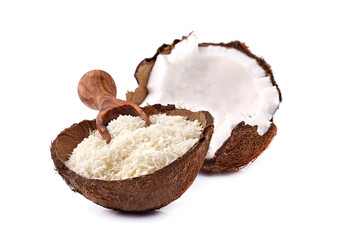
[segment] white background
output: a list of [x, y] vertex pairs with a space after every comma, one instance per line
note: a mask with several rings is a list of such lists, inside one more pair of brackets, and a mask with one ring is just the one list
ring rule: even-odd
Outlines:
[[[320, 239], [338, 239], [337, 148], [337, 70], [338, 42], [337, 31], [338, 15], [333, 1], [146, 1], [0, 1], [0, 18], [1, 144], [0, 201], [1, 239], [181, 239]], [[153, 56], [159, 46], [187, 34], [192, 30], [196, 30], [202, 42], [226, 42], [237, 40], [245, 42], [256, 55], [263, 56], [271, 66], [283, 96], [283, 101], [274, 119], [279, 131], [268, 149], [252, 164], [236, 173], [211, 175], [199, 174], [196, 180], [183, 196], [166, 207], [147, 215], [131, 215], [105, 209], [72, 192], [55, 171], [50, 155], [49, 145], [61, 130], [80, 120], [95, 118], [97, 112], [84, 106], [77, 96], [77, 83], [84, 73], [93, 69], [107, 70], [114, 78], [118, 89], [118, 97], [124, 99], [126, 90], [135, 90], [136, 82], [133, 75], [137, 65], [144, 58]]]

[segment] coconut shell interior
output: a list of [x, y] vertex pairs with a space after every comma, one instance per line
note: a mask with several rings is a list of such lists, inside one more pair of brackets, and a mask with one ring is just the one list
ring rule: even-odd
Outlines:
[[66, 167], [65, 163], [68, 159], [74, 148], [96, 128], [95, 120], [85, 120], [70, 127], [62, 131], [52, 143], [51, 148], [51, 153], [55, 168], [69, 186], [75, 191], [81, 194], [95, 203], [107, 208], [123, 211], [132, 212], [141, 212], [153, 210], [160, 208], [170, 203], [182, 195], [194, 181], [203, 164], [205, 156], [208, 150], [213, 131], [213, 117], [207, 111], [196, 112], [180, 109], [176, 109], [174, 105], [156, 105], [143, 108], [148, 116], [154, 114], [165, 113], [168, 115], [176, 115], [185, 116], [190, 120], [198, 120], [204, 128], [199, 140], [188, 152], [167, 166], [159, 170], [154, 173], [134, 178], [117, 181], [109, 181], [89, 179], [82, 177]]
[[[202, 168], [203, 171], [208, 172], [230, 172], [238, 170], [257, 158], [268, 146], [277, 132], [277, 127], [272, 122], [268, 131], [262, 136], [257, 133], [257, 126], [246, 125], [241, 121], [233, 130], [231, 135], [217, 151], [212, 159], [206, 159]], [[171, 45], [164, 44], [159, 48], [153, 57], [144, 59], [138, 66], [134, 75], [138, 83], [138, 86], [134, 92], [126, 92], [126, 99], [139, 105], [142, 104], [148, 93], [147, 87], [149, 78], [153, 67], [159, 54], [170, 54], [175, 45], [186, 38], [185, 36], [180, 40], [176, 39]], [[262, 57], [260, 58], [250, 52], [248, 48], [244, 43], [237, 41], [233, 41], [228, 43], [200, 43], [198, 47], [219, 46], [229, 48], [233, 48], [256, 60], [259, 65], [263, 68], [266, 74], [270, 79], [272, 85], [275, 86], [278, 92], [280, 103], [282, 100], [281, 92], [274, 78], [271, 68]]]

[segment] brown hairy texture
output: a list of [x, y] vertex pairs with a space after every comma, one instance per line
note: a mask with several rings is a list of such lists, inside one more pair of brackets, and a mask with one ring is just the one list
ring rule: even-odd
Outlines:
[[268, 146], [272, 139], [277, 133], [277, 127], [272, 123], [270, 127], [266, 133], [262, 136], [257, 133], [257, 126], [253, 127], [249, 125], [245, 125], [245, 123], [241, 121], [232, 131], [231, 137], [216, 151], [214, 158], [210, 159], [206, 159], [203, 166], [203, 171], [210, 172], [235, 171], [246, 165], [257, 158]]
[[62, 131], [52, 143], [51, 148], [51, 153], [55, 168], [69, 186], [75, 191], [97, 204], [110, 209], [132, 212], [141, 212], [153, 210], [160, 208], [172, 202], [182, 195], [189, 187], [193, 182], [201, 168], [213, 133], [213, 118], [207, 111], [193, 112], [182, 109], [176, 109], [174, 105], [162, 106], [162, 105], [146, 106], [142, 109], [149, 115], [164, 113], [171, 115], [176, 115], [185, 116], [190, 120], [198, 120], [204, 128], [199, 140], [189, 151], [172, 163], [154, 173], [134, 178], [116, 181], [108, 181], [84, 178], [66, 167], [65, 163], [68, 159], [73, 150], [84, 138], [88, 137], [90, 132], [96, 129], [95, 120], [85, 120]]
[[[272, 123], [267, 133], [261, 136], [257, 133], [257, 126], [251, 126], [240, 122], [233, 130], [231, 135], [216, 152], [214, 158], [210, 159], [206, 159], [202, 170], [206, 172], [230, 172], [238, 170], [257, 158], [269, 145], [277, 131], [277, 127]], [[126, 96], [128, 101], [131, 101], [137, 104], [141, 104], [148, 94], [147, 86], [150, 74], [153, 67], [159, 54], [170, 54], [175, 45], [187, 37], [183, 37], [182, 40], [176, 39], [172, 45], [163, 44], [157, 51], [153, 57], [144, 59], [138, 66], [134, 75], [139, 85], [134, 92], [127, 92]], [[276, 87], [279, 94], [279, 100], [282, 101], [282, 97], [281, 92], [274, 78], [270, 65], [262, 58], [258, 57], [250, 52], [247, 46], [243, 43], [239, 41], [234, 41], [227, 43], [200, 43], [198, 47], [219, 46], [229, 48], [233, 48], [256, 60], [259, 65], [263, 68], [266, 74], [270, 79], [272, 85]]]

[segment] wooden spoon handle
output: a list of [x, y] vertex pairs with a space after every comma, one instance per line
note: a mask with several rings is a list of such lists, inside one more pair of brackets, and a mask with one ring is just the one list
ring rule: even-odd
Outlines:
[[115, 83], [113, 79], [107, 72], [100, 70], [93, 70], [86, 73], [81, 79], [78, 85], [78, 94], [82, 102], [87, 106], [93, 109], [98, 110], [104, 110], [105, 106], [104, 102], [109, 102], [109, 107], [114, 107], [115, 102], [117, 106], [120, 101], [116, 99], [116, 87]]
[[111, 141], [111, 137], [106, 127], [109, 121], [116, 118], [120, 114], [130, 115], [135, 116], [139, 116], [145, 121], [147, 125], [152, 124], [150, 120], [140, 107], [135, 104], [131, 102], [116, 99], [116, 86], [114, 81], [112, 77], [107, 73], [103, 71], [99, 70], [93, 70], [86, 73], [80, 80], [78, 87], [78, 94], [82, 102], [87, 106], [93, 109], [100, 111], [96, 118], [96, 122], [97, 128], [101, 135], [108, 143]]

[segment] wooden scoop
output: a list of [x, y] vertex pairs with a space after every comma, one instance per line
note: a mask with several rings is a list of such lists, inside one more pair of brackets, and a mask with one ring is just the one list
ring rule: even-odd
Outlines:
[[99, 70], [93, 70], [86, 73], [80, 80], [78, 86], [78, 94], [82, 102], [87, 106], [93, 109], [100, 111], [96, 118], [96, 125], [98, 130], [101, 135], [108, 143], [111, 141], [111, 137], [106, 127], [109, 122], [113, 119], [116, 119], [120, 115], [126, 115], [139, 116], [145, 121], [147, 125], [152, 124], [148, 117], [139, 106], [131, 102], [122, 100], [116, 98], [116, 86], [114, 81], [112, 77], [107, 73], [103, 71]]

